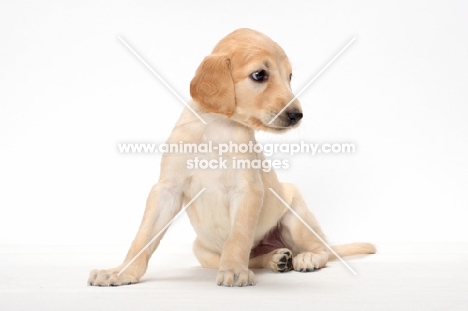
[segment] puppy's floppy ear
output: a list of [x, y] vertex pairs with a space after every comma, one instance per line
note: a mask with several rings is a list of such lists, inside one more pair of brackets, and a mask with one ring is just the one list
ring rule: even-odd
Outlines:
[[221, 55], [211, 55], [206, 57], [198, 68], [195, 75], [190, 84], [190, 93], [193, 99], [203, 108], [211, 112], [223, 114], [229, 117], [235, 112], [235, 99], [234, 84], [231, 75], [231, 67], [230, 60], [228, 57]]

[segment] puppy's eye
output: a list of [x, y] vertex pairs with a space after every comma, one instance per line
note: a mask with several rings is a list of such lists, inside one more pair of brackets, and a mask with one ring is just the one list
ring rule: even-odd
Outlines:
[[259, 82], [263, 82], [267, 80], [267, 74], [265, 70], [260, 70], [262, 71], [258, 71], [251, 74], [251, 77], [254, 81]]

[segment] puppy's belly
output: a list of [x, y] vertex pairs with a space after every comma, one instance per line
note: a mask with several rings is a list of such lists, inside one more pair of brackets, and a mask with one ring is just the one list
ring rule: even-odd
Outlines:
[[261, 255], [266, 254], [274, 250], [281, 248], [286, 248], [285, 244], [281, 238], [281, 226], [277, 225], [271, 229], [268, 233], [266, 233], [260, 241], [256, 243], [252, 249], [250, 255], [250, 259]]

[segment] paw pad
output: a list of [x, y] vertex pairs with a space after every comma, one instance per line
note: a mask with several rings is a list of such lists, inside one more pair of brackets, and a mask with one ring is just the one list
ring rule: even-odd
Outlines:
[[282, 273], [290, 271], [293, 269], [292, 258], [292, 252], [288, 249], [280, 249], [273, 259], [273, 260], [277, 260], [276, 267], [276, 271]]

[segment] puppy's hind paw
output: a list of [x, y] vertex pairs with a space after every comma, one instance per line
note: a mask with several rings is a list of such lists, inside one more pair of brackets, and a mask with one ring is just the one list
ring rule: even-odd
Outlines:
[[305, 252], [297, 255], [293, 258], [293, 267], [295, 271], [302, 272], [309, 272], [320, 269], [325, 266], [328, 259], [327, 253], [323, 252], [317, 253], [309, 252]]
[[285, 248], [280, 248], [272, 252], [270, 261], [267, 263], [267, 267], [273, 271], [275, 272], [279, 272], [281, 273], [290, 271], [293, 269], [292, 258], [292, 253], [289, 249]]

